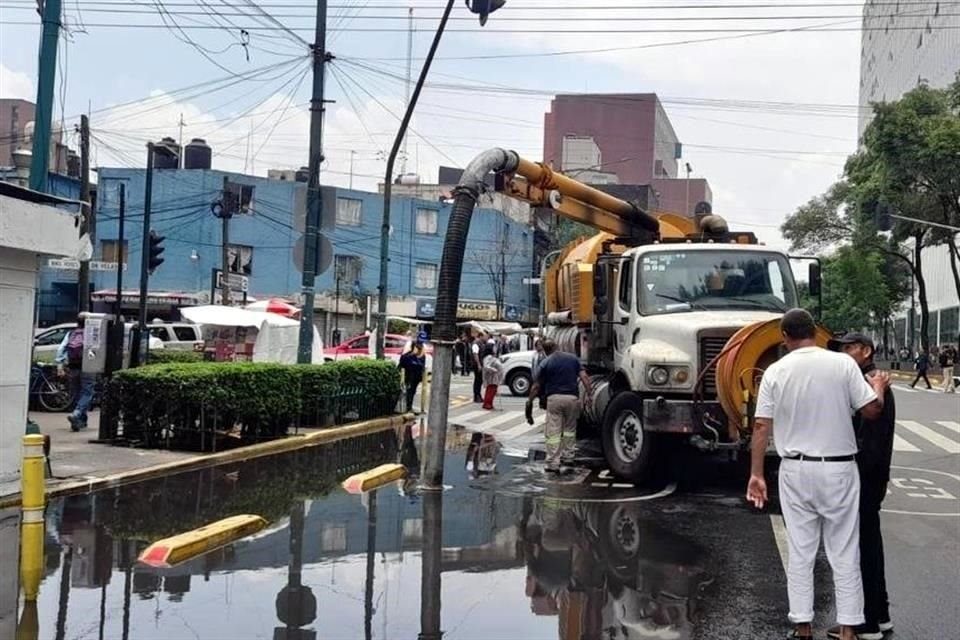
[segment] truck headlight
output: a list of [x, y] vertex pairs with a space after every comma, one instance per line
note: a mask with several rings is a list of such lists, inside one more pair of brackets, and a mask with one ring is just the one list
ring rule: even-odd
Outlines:
[[684, 367], [678, 367], [674, 369], [673, 378], [674, 382], [681, 384], [683, 384], [687, 382], [689, 378], [689, 372], [688, 368]]
[[658, 385], [665, 385], [669, 380], [669, 372], [667, 368], [659, 366], [649, 367], [647, 374], [648, 380], [651, 384]]

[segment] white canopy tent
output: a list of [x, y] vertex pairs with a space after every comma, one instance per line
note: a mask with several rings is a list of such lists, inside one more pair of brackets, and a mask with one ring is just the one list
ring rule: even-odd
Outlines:
[[[299, 321], [283, 317], [275, 313], [248, 310], [240, 308], [215, 305], [192, 306], [180, 308], [181, 315], [189, 321], [201, 325], [227, 327], [252, 327], [258, 331], [254, 345], [253, 362], [273, 362], [291, 364], [297, 363], [297, 352], [299, 340]], [[322, 340], [315, 326], [312, 350], [312, 362], [318, 364], [324, 361]]]

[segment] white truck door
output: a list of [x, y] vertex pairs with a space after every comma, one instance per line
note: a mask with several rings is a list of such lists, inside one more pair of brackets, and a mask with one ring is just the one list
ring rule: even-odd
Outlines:
[[624, 353], [632, 345], [633, 319], [636, 301], [635, 286], [634, 260], [632, 256], [624, 256], [620, 262], [618, 272], [617, 296], [615, 310], [616, 317], [613, 329], [614, 345], [614, 362], [616, 369], [620, 366]]

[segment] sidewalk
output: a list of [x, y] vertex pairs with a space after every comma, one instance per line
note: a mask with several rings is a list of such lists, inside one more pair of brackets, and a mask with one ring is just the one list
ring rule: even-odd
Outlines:
[[[72, 432], [66, 420], [66, 414], [31, 411], [30, 418], [39, 425], [41, 434], [51, 436], [50, 463], [53, 477], [47, 479], [48, 492], [65, 483], [75, 483], [155, 465], [199, 457], [198, 453], [122, 447], [93, 443], [89, 441], [98, 437], [99, 411], [92, 411], [89, 415], [89, 428], [80, 432]], [[20, 480], [0, 483], [0, 498], [20, 492]]]
[[[30, 418], [39, 425], [41, 433], [51, 437], [50, 462], [53, 477], [47, 479], [46, 492], [48, 497], [112, 486], [136, 480], [182, 472], [211, 465], [269, 455], [390, 429], [397, 429], [415, 417], [409, 414], [391, 416], [323, 429], [301, 429], [299, 434], [248, 446], [239, 447], [216, 453], [204, 453], [132, 448], [91, 442], [98, 435], [99, 411], [89, 413], [89, 428], [80, 432], [71, 432], [64, 413], [30, 412]], [[19, 505], [20, 483], [19, 479], [0, 483], [0, 506]]]

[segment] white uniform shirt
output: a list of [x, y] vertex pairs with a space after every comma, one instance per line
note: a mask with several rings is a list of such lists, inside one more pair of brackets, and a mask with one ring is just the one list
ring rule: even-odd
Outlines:
[[802, 454], [814, 456], [838, 456], [856, 454], [857, 448], [851, 417], [853, 413], [878, 398], [853, 359], [846, 354], [828, 351], [817, 347], [804, 347], [791, 352], [767, 368], [761, 382], [755, 416], [772, 420], [774, 440], [779, 456], [786, 457]]

